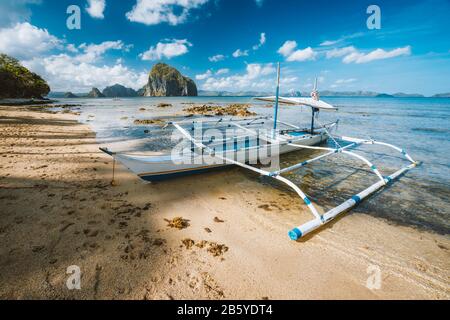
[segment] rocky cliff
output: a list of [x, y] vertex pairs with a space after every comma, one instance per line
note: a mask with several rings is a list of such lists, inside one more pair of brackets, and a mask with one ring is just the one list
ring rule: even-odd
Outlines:
[[89, 93], [88, 93], [87, 97], [92, 98], [100, 98], [105, 97], [99, 90], [99, 89], [94, 87], [94, 89], [93, 87]]
[[138, 95], [136, 91], [131, 88], [128, 88], [123, 86], [119, 84], [115, 84], [115, 85], [107, 87], [103, 90], [103, 95], [107, 97], [134, 97]]
[[141, 89], [139, 93], [144, 96], [198, 96], [197, 89], [195, 82], [191, 79], [182, 75], [178, 70], [164, 63], [157, 63], [152, 69], [149, 75], [148, 83]]
[[4, 54], [0, 54], [0, 98], [41, 98], [49, 93], [50, 89], [47, 83], [38, 75], [30, 71], [24, 67], [15, 59]]

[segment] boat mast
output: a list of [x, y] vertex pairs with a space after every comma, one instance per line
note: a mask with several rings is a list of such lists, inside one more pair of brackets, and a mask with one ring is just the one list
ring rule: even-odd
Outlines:
[[275, 138], [277, 126], [278, 107], [279, 95], [280, 74], [280, 64], [278, 61], [277, 72], [277, 79], [276, 94], [274, 116], [274, 122], [273, 132], [272, 134], [274, 140]]
[[[317, 78], [315, 78], [314, 88], [311, 94], [312, 99], [316, 100], [317, 102], [319, 99], [319, 95], [317, 89]], [[314, 134], [314, 125], [315, 113], [319, 111], [319, 109], [312, 107], [312, 111], [311, 128], [311, 134]]]

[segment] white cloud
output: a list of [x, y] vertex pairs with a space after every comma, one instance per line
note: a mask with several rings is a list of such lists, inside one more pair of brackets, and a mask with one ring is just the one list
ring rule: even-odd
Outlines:
[[2, 52], [13, 56], [19, 59], [25, 59], [33, 57], [49, 51], [55, 48], [58, 48], [62, 46], [62, 41], [50, 34], [47, 30], [36, 27], [27, 22], [18, 23], [14, 26], [7, 28], [0, 29], [0, 52]]
[[218, 62], [224, 60], [226, 57], [224, 55], [220, 54], [216, 55], [215, 55], [208, 58], [209, 61], [212, 62]]
[[297, 47], [297, 42], [295, 41], [288, 40], [279, 48], [278, 53], [285, 57], [287, 61], [291, 62], [295, 61], [299, 61], [315, 60], [317, 53], [310, 47], [304, 48], [306, 49], [301, 49], [295, 50]]
[[211, 70], [207, 70], [204, 74], [199, 74], [195, 76], [196, 80], [204, 80], [212, 76], [212, 72]]
[[[205, 80], [212, 77], [213, 75], [213, 73], [210, 69], [205, 72], [206, 73], [196, 75], [195, 78], [197, 80]], [[214, 74], [215, 75], [223, 75], [229, 73], [230, 70], [227, 68], [223, 68], [218, 70]]]
[[388, 51], [379, 48], [372, 51], [368, 53], [364, 53], [359, 50], [353, 46], [347, 46], [349, 47], [337, 48], [333, 49], [326, 52], [326, 56], [328, 59], [333, 58], [338, 58], [343, 57], [342, 61], [347, 64], [352, 63], [360, 64], [378, 60], [386, 59], [401, 56], [406, 56], [411, 54], [411, 46], [401, 47], [403, 48], [398, 48]]
[[325, 41], [320, 44], [320, 46], [331, 46], [336, 44], [340, 41], [339, 40], [336, 40], [332, 41]]
[[219, 69], [215, 74], [217, 75], [221, 75], [229, 73], [230, 70], [227, 68], [221, 68], [223, 69]]
[[292, 62], [293, 61], [300, 61], [315, 60], [317, 53], [310, 47], [309, 47], [302, 50], [297, 50], [295, 51], [290, 55], [286, 58], [286, 61]]
[[253, 50], [257, 50], [261, 47], [266, 43], [266, 35], [265, 33], [261, 33], [260, 36], [259, 42], [258, 44], [253, 46]]
[[177, 56], [183, 55], [189, 52], [189, 48], [193, 45], [185, 39], [180, 40], [176, 39], [168, 40], [164, 42], [159, 42], [156, 46], [152, 46], [146, 51], [140, 54], [139, 57], [143, 60], [159, 60], [165, 58], [170, 59]]
[[294, 50], [297, 46], [297, 42], [288, 40], [281, 46], [277, 52], [283, 56], [286, 57], [290, 55]]
[[320, 46], [330, 46], [335, 45], [339, 43], [343, 42], [347, 40], [356, 38], [361, 37], [365, 35], [365, 33], [361, 32], [360, 32], [352, 34], [346, 35], [345, 35], [336, 40], [328, 40], [321, 43]]
[[32, 13], [28, 6], [29, 5], [37, 5], [43, 2], [40, 0], [0, 0], [0, 10], [1, 14], [0, 23], [0, 27], [9, 27], [17, 23], [21, 23], [27, 21], [29, 21]]
[[241, 49], [237, 49], [235, 52], [234, 51], [232, 55], [235, 59], [236, 58], [244, 56], [248, 56], [248, 50], [246, 50], [242, 51]]
[[280, 84], [283, 85], [288, 85], [296, 83], [299, 81], [298, 77], [294, 76], [290, 76], [292, 77], [282, 77], [280, 80]]
[[105, 0], [87, 0], [88, 4], [88, 7], [87, 5], [86, 10], [90, 16], [94, 18], [103, 19], [104, 17], [104, 12], [106, 5]]
[[[129, 50], [130, 46], [124, 44], [121, 40], [115, 41], [107, 41], [97, 44], [82, 44], [77, 47], [73, 44], [67, 44], [50, 34], [44, 29], [40, 29], [27, 23], [22, 23], [8, 29], [0, 29], [0, 51], [14, 56], [19, 59], [24, 66], [42, 76], [49, 84], [52, 91], [67, 91], [80, 92], [89, 90], [93, 86], [101, 88], [116, 83], [121, 83], [132, 88], [140, 88], [146, 81], [147, 73], [134, 71], [124, 66], [122, 59], [118, 59], [114, 65], [96, 65], [102, 60], [105, 53], [110, 50]], [[53, 48], [65, 52], [57, 54], [48, 54]]]
[[84, 43], [77, 47], [85, 52], [77, 56], [76, 59], [81, 62], [91, 63], [96, 61], [101, 58], [104, 53], [109, 50], [123, 50], [128, 51], [129, 46], [127, 46], [120, 40], [115, 41], [106, 41], [99, 44], [90, 44], [88, 45]]
[[210, 0], [137, 0], [136, 4], [133, 6], [132, 10], [125, 14], [129, 21], [138, 22], [148, 25], [154, 25], [162, 23], [167, 23], [171, 25], [177, 25], [186, 22], [190, 10], [200, 7]]
[[87, 92], [92, 87], [98, 87], [100, 90], [107, 86], [117, 83], [136, 89], [141, 88], [146, 82], [148, 76], [146, 72], [136, 72], [123, 65], [121, 61], [116, 61], [115, 65], [104, 65], [100, 66], [90, 63], [80, 61], [79, 57], [66, 54], [60, 54], [42, 58], [35, 58], [22, 62], [26, 67], [42, 76], [49, 84], [52, 91], [60, 91]]
[[400, 56], [407, 56], [411, 54], [411, 46], [406, 46], [406, 47], [394, 49], [390, 51], [386, 51], [380, 48], [372, 51], [366, 54], [362, 53], [358, 51], [352, 53], [344, 57], [343, 62], [348, 64], [349, 63], [354, 63], [358, 64], [371, 62], [372, 61], [392, 58]]
[[342, 57], [348, 55], [357, 51], [355, 47], [351, 46], [347, 46], [349, 47], [337, 48], [333, 49], [326, 52], [326, 56], [328, 59], [333, 58]]
[[66, 46], [66, 50], [73, 53], [77, 53], [79, 51], [77, 47], [73, 44], [69, 44]]
[[205, 90], [226, 90], [230, 91], [243, 90], [265, 90], [274, 86], [274, 79], [266, 77], [274, 74], [276, 70], [273, 64], [269, 63], [270, 64], [248, 64], [246, 68], [246, 73], [241, 75], [235, 75], [224, 77], [208, 77], [202, 87]]

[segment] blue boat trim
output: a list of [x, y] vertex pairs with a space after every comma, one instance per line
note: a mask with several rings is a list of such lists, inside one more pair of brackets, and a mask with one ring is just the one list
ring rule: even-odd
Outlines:
[[361, 202], [361, 198], [357, 195], [355, 195], [350, 198], [354, 200], [356, 204], [359, 204]]
[[297, 228], [296, 228], [292, 229], [292, 230], [288, 232], [288, 235], [290, 239], [295, 241], [296, 240], [297, 240], [302, 237], [302, 232]]
[[310, 205], [311, 203], [311, 202], [307, 196], [306, 198], [305, 196], [304, 201], [306, 205]]

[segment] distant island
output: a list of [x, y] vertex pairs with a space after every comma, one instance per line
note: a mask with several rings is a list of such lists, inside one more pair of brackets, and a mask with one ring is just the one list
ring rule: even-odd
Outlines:
[[191, 79], [182, 75], [178, 70], [164, 63], [157, 63], [152, 69], [149, 74], [148, 83], [139, 91], [139, 95], [146, 96], [197, 96], [198, 94], [195, 82]]
[[[342, 91], [344, 92], [324, 90], [320, 92], [320, 97], [360, 97], [383, 98], [423, 98], [427, 97], [421, 94], [396, 93], [392, 94], [380, 93], [369, 91]], [[198, 90], [198, 96], [209, 97], [246, 97], [267, 96], [274, 95], [274, 92], [243, 91], [236, 92], [222, 91], [214, 91]], [[143, 89], [136, 91], [130, 88], [128, 88], [117, 84], [113, 86], [105, 88], [102, 92], [104, 96], [112, 98], [117, 97], [134, 97], [143, 96]], [[84, 98], [88, 97], [88, 93], [56, 92], [51, 92], [47, 97], [54, 98]], [[305, 92], [300, 92], [285, 92], [280, 94], [281, 96], [298, 97], [309, 97], [311, 93]], [[104, 91], [108, 88], [116, 87], [119, 86], [126, 89], [128, 93], [124, 94], [122, 90], [114, 91]], [[450, 98], [450, 93], [444, 93], [431, 96], [433, 98]]]
[[101, 93], [99, 89], [94, 87], [93, 87], [89, 93], [88, 93], [87, 97], [90, 98], [103, 98], [106, 96], [102, 93]]
[[[325, 90], [320, 92], [320, 97], [378, 97], [382, 98], [393, 97], [426, 97], [421, 94], [415, 94], [397, 93], [391, 94], [381, 93], [369, 91], [333, 91]], [[220, 91], [211, 91], [199, 90], [199, 96], [240, 96], [264, 96], [273, 95], [273, 92], [267, 92], [245, 91], [236, 92]], [[294, 91], [280, 94], [283, 96], [296, 97], [309, 97], [311, 93], [307, 92]]]
[[131, 88], [128, 88], [122, 85], [118, 84], [113, 85], [105, 88], [102, 92], [105, 97], [112, 97], [110, 98], [119, 97], [137, 97], [138, 95], [137, 91]]
[[436, 94], [431, 97], [438, 98], [450, 98], [450, 93], [442, 93], [440, 94]]

